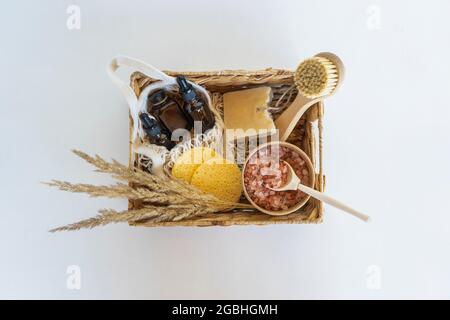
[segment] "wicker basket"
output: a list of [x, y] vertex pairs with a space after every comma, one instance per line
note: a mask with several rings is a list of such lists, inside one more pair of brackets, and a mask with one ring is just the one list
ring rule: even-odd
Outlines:
[[[295, 99], [297, 91], [294, 85], [293, 75], [292, 71], [268, 68], [260, 71], [249, 71], [239, 70], [208, 72], [177, 72], [165, 71], [170, 76], [183, 75], [189, 80], [203, 86], [210, 94], [213, 106], [217, 111], [222, 112], [222, 94], [230, 91], [264, 85], [272, 87], [273, 97], [269, 110], [274, 119]], [[236, 211], [211, 214], [187, 220], [164, 222], [141, 221], [132, 223], [131, 225], [152, 227], [159, 226], [220, 226], [243, 225], [291, 224], [314, 223], [322, 223], [323, 211], [323, 203], [310, 197], [306, 205], [296, 212], [285, 216], [271, 216], [255, 210]], [[323, 192], [325, 185], [325, 179], [322, 166], [322, 131], [323, 105], [321, 101], [312, 107], [302, 118], [287, 141], [298, 146], [308, 154], [316, 171], [316, 180], [315, 189]], [[131, 77], [131, 85], [137, 97], [144, 88], [155, 81], [140, 72], [134, 72]], [[133, 129], [133, 122], [130, 118], [130, 166], [139, 166], [138, 162], [133, 158], [131, 151], [131, 133]], [[129, 201], [129, 208], [136, 209], [140, 206], [137, 202]]]

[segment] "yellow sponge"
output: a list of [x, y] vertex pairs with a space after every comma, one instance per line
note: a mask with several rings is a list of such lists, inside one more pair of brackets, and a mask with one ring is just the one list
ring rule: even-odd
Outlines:
[[197, 147], [189, 150], [182, 154], [177, 160], [174, 165], [172, 169], [172, 175], [176, 178], [183, 180], [190, 183], [193, 175], [197, 168], [203, 163], [207, 161], [212, 158], [217, 157], [217, 153], [212, 149], [204, 147]]
[[193, 175], [191, 180], [191, 184], [206, 193], [209, 193], [224, 201], [233, 202], [238, 202], [242, 192], [241, 177], [241, 173], [239, 168], [235, 163], [219, 157], [217, 157], [209, 160], [199, 166]]

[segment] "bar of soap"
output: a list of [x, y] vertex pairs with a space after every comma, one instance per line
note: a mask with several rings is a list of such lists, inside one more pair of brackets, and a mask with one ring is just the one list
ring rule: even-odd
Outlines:
[[237, 139], [264, 133], [271, 134], [276, 130], [273, 121], [267, 109], [271, 99], [271, 87], [258, 87], [256, 88], [225, 93], [223, 96], [224, 110], [224, 123], [226, 129], [232, 129], [236, 130], [234, 134]]

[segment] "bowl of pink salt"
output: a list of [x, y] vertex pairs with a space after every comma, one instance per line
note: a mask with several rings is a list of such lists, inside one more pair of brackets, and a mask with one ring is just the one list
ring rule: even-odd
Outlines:
[[273, 190], [281, 187], [287, 183], [289, 178], [289, 169], [285, 162], [286, 162], [293, 168], [296, 175], [301, 179], [301, 183], [310, 187], [314, 186], [315, 179], [314, 168], [308, 156], [298, 147], [289, 143], [283, 142], [272, 142], [260, 146], [250, 153], [244, 165], [242, 172], [242, 183], [245, 195], [249, 202], [256, 208], [262, 212], [272, 215], [285, 215], [296, 211], [306, 204], [310, 196], [298, 190], [280, 191]]

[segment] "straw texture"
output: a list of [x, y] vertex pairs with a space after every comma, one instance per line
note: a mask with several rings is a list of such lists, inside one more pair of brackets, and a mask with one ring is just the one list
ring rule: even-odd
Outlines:
[[[180, 72], [164, 71], [171, 76], [183, 75], [189, 80], [205, 87], [210, 94], [215, 114], [223, 114], [223, 101], [222, 96], [225, 92], [264, 85], [272, 87], [273, 97], [269, 109], [274, 119], [291, 104], [298, 93], [294, 83], [294, 75], [292, 71], [268, 68], [264, 70], [255, 71], [237, 70], [231, 70], [207, 72]], [[323, 203], [312, 198], [299, 211], [285, 216], [272, 216], [261, 213], [256, 210], [237, 210], [230, 212], [209, 214], [204, 216], [180, 221], [172, 221], [158, 222], [142, 220], [130, 223], [130, 225], [151, 227], [158, 226], [219, 226], [242, 225], [290, 224], [309, 223], [321, 223], [323, 216]], [[310, 157], [316, 172], [316, 180], [315, 189], [323, 192], [325, 185], [325, 178], [323, 172], [323, 101], [315, 105], [303, 116], [287, 141], [300, 147]], [[148, 85], [156, 81], [136, 71], [131, 77], [131, 85], [137, 96]], [[143, 167], [132, 153], [132, 142], [130, 137], [130, 145], [129, 166]], [[139, 204], [129, 199], [129, 208], [139, 210]], [[132, 132], [133, 123], [130, 118], [130, 132]]]

